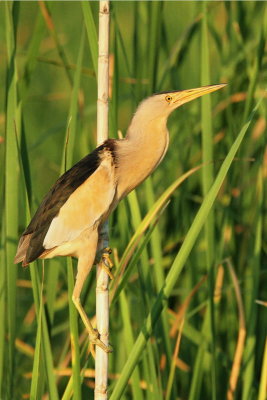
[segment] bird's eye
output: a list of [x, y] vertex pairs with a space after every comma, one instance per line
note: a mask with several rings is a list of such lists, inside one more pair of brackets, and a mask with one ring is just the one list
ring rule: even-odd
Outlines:
[[171, 102], [172, 98], [170, 95], [167, 95], [165, 98], [165, 99], [169, 104]]

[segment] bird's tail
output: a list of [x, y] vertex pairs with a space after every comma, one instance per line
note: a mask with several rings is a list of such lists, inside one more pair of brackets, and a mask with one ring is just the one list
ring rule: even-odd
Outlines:
[[17, 250], [17, 252], [14, 259], [14, 263], [16, 264], [22, 262], [22, 264], [24, 267], [28, 265], [28, 264], [26, 261], [26, 256], [27, 250], [29, 246], [30, 240], [32, 235], [30, 234], [26, 234], [28, 235], [25, 235], [20, 238]]

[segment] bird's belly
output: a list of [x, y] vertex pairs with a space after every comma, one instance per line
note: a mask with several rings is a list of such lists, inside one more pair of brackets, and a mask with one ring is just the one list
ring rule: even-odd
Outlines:
[[63, 243], [60, 245], [51, 249], [45, 250], [43, 254], [39, 258], [52, 258], [56, 256], [71, 256], [79, 258], [82, 255], [90, 251], [91, 233], [92, 235], [93, 231], [98, 229], [98, 225], [87, 229], [82, 232], [78, 237], [73, 240]]

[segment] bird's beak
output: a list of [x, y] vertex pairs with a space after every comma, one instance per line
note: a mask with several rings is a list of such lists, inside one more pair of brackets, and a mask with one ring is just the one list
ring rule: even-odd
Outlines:
[[177, 103], [177, 107], [183, 104], [195, 99], [204, 95], [220, 89], [226, 86], [226, 84], [219, 84], [215, 85], [211, 85], [187, 90], [180, 91], [175, 94], [173, 103]]

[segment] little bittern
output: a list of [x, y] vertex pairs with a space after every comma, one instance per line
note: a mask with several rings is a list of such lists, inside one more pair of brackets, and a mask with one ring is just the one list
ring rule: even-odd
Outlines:
[[[125, 138], [119, 140], [109, 139], [80, 161], [60, 177], [45, 197], [20, 239], [14, 263], [22, 262], [23, 267], [38, 258], [51, 258], [57, 256], [73, 256], [78, 258], [77, 276], [73, 293], [73, 301], [89, 333], [90, 340], [108, 352], [109, 348], [99, 340], [98, 332], [94, 330], [80, 302], [80, 295], [85, 281], [93, 265], [95, 260], [101, 226], [123, 197], [135, 188], [151, 174], [164, 157], [169, 143], [169, 136], [167, 128], [167, 120], [172, 111], [185, 103], [203, 95], [218, 90], [226, 85], [220, 84], [187, 90], [156, 94], [142, 101], [132, 119]], [[107, 260], [107, 252], [105, 252], [105, 260]]]

